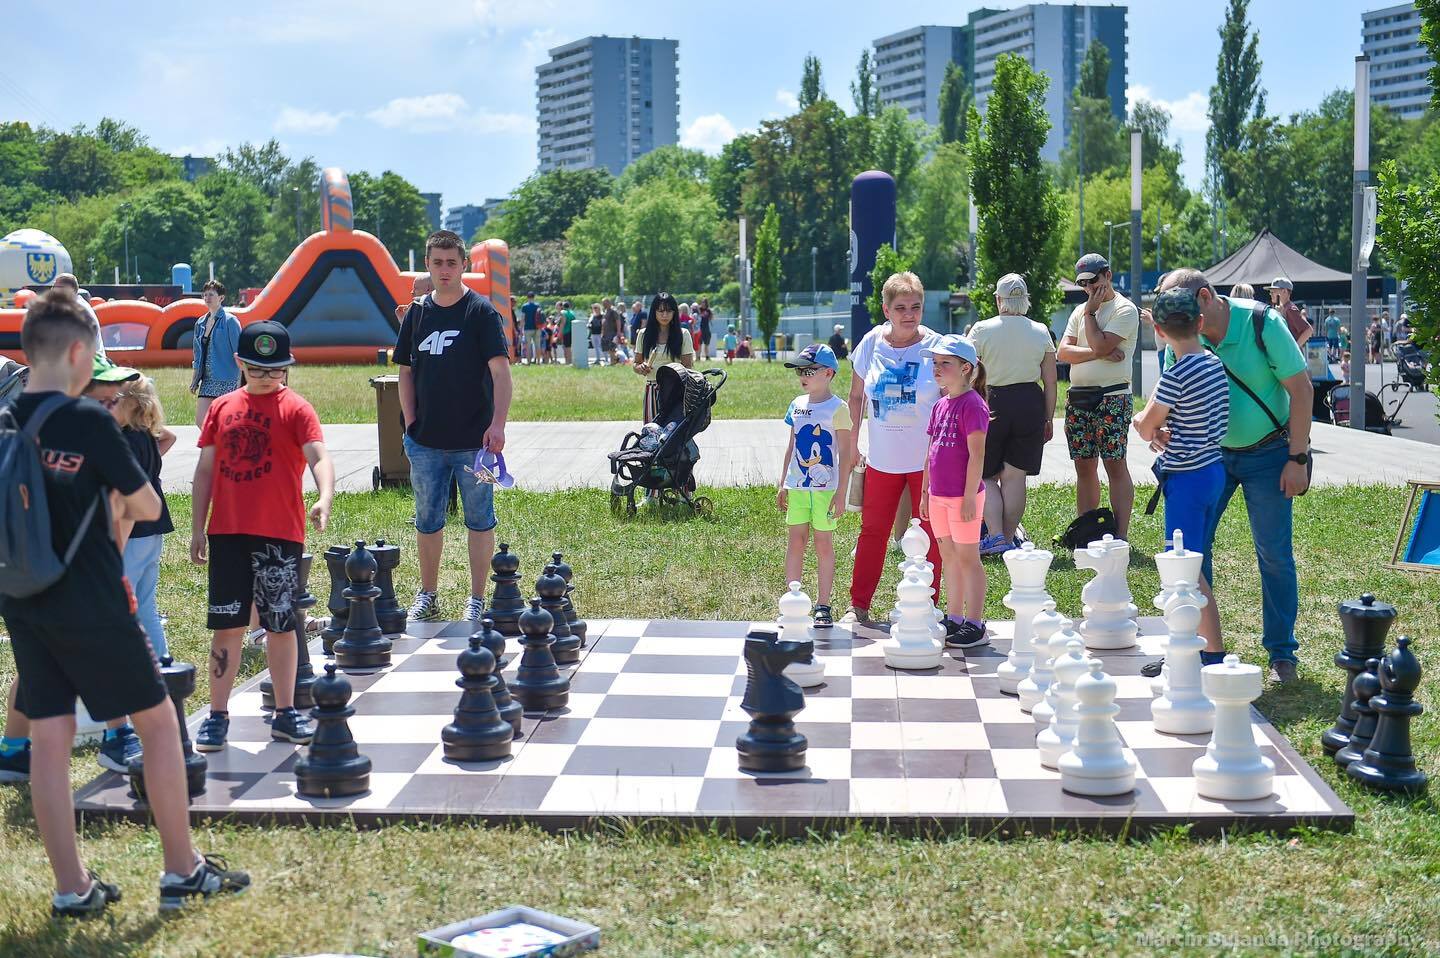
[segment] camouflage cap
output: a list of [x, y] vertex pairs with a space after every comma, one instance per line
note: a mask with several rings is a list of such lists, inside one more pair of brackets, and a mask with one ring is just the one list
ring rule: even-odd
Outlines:
[[1190, 319], [1198, 319], [1201, 314], [1201, 308], [1195, 291], [1185, 287], [1178, 286], [1162, 292], [1157, 298], [1153, 312], [1153, 317], [1156, 322], [1164, 324], [1171, 316], [1182, 315]]

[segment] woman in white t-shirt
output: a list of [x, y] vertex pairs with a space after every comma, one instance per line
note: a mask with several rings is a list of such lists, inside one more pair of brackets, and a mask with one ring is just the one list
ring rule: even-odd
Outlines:
[[[912, 518], [917, 516], [928, 444], [927, 429], [931, 411], [940, 394], [926, 348], [937, 344], [942, 336], [922, 325], [924, 286], [912, 272], [892, 274], [881, 291], [886, 323], [871, 330], [855, 346], [850, 356], [854, 374], [848, 399], [851, 417], [857, 428], [850, 430], [851, 461], [866, 463], [859, 541], [857, 545], [850, 596], [854, 621], [871, 623], [870, 609], [883, 569], [902, 491], [909, 489]], [[938, 545], [927, 520], [921, 523], [930, 538], [929, 560], [934, 566], [936, 595], [942, 578]], [[862, 420], [867, 433], [868, 455], [863, 461], [859, 456], [858, 441]]]
[[688, 369], [693, 367], [695, 352], [689, 332], [679, 322], [679, 307], [674, 297], [666, 292], [661, 292], [651, 300], [649, 319], [642, 332], [633, 368], [636, 373], [645, 377], [646, 381], [643, 403], [643, 423], [654, 422], [656, 393], [656, 368], [671, 362], [679, 362]]

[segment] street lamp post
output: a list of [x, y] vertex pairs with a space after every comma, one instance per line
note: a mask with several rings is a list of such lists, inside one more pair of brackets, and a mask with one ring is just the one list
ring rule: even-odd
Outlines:
[[1084, 146], [1083, 113], [1078, 103], [1073, 110], [1076, 121], [1076, 130], [1078, 138], [1078, 242], [1079, 250], [1076, 258], [1083, 257], [1085, 252], [1084, 233]]
[[292, 191], [295, 202], [296, 232], [296, 241], [297, 245], [303, 238], [303, 232], [300, 191], [298, 187], [292, 187]]
[[130, 207], [129, 203], [123, 203], [118, 207], [118, 211], [124, 214], [123, 234], [124, 236], [124, 274], [128, 282], [131, 273], [130, 270], [130, 262], [128, 250], [128, 233], [129, 229], [128, 214]]
[[1107, 220], [1104, 224], [1108, 231], [1107, 242], [1107, 261], [1113, 263], [1113, 234], [1116, 229], [1126, 229], [1130, 224], [1125, 222], [1119, 223], [1115, 223]]
[[812, 339], [818, 341], [819, 337], [818, 322], [818, 291], [817, 268], [818, 247], [813, 245], [811, 250], [812, 258]]
[[1162, 250], [1162, 237], [1170, 231], [1171, 224], [1157, 224], [1157, 231], [1155, 239], [1156, 251], [1157, 277], [1157, 287], [1158, 289], [1159, 276], [1162, 270], [1161, 260]]

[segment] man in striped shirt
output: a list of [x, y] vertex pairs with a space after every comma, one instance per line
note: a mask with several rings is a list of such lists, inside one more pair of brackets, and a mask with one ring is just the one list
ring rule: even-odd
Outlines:
[[[1165, 537], [1176, 531], [1183, 533], [1184, 548], [1209, 555], [1220, 513], [1220, 503], [1227, 479], [1220, 448], [1228, 426], [1229, 398], [1225, 369], [1220, 360], [1204, 350], [1199, 341], [1200, 306], [1195, 290], [1176, 286], [1159, 295], [1153, 314], [1156, 340], [1169, 346], [1176, 360], [1163, 371], [1146, 408], [1132, 419], [1138, 435], [1151, 442], [1162, 427], [1168, 429], [1169, 439], [1154, 466], [1165, 498]], [[1219, 612], [1207, 581], [1197, 584], [1213, 597], [1202, 611], [1201, 634], [1208, 644], [1200, 656], [1204, 665], [1221, 663], [1224, 653]]]

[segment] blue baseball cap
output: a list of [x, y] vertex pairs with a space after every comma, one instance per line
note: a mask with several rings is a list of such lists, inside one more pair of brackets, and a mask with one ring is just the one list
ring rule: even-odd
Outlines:
[[957, 357], [967, 362], [973, 366], [978, 363], [978, 355], [972, 341], [966, 337], [958, 334], [943, 336], [940, 342], [933, 347], [923, 349], [922, 353], [929, 356], [945, 355]]
[[828, 345], [813, 343], [806, 347], [791, 361], [787, 361], [784, 365], [788, 368], [796, 369], [822, 366], [838, 372], [838, 361], [834, 352]]

